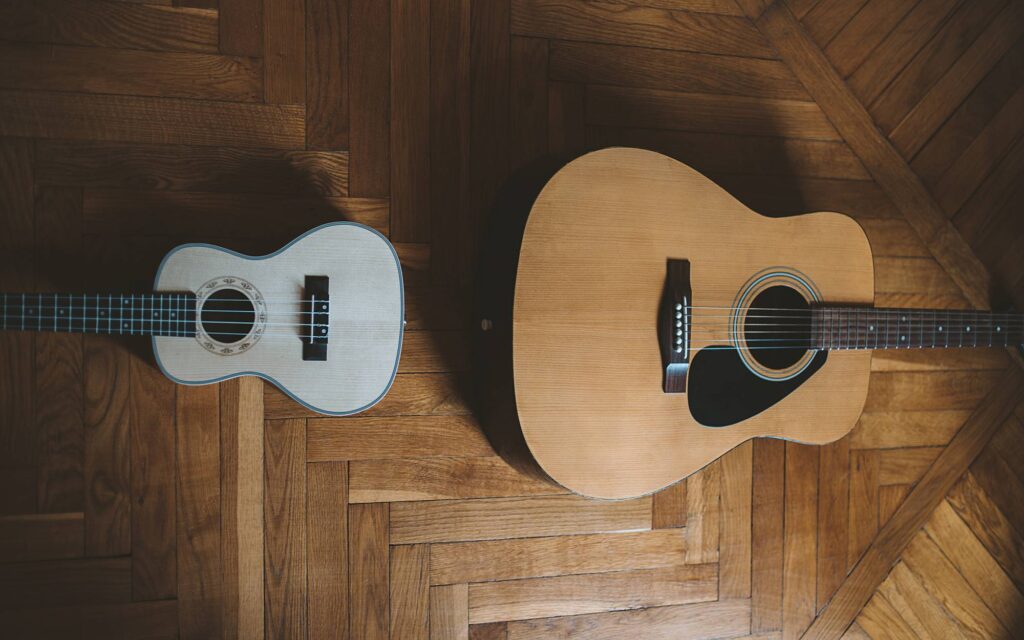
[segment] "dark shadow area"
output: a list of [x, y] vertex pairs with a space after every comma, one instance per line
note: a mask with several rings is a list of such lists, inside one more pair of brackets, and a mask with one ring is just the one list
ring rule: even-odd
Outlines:
[[[181, 244], [207, 243], [247, 255], [259, 256], [274, 252], [312, 228], [325, 223], [353, 219], [333, 181], [316, 167], [305, 166], [289, 152], [239, 151], [230, 162], [205, 174], [190, 165], [192, 151], [183, 150], [176, 163], [165, 159], [135, 168], [122, 157], [90, 155], [87, 170], [77, 169], [76, 180], [100, 186], [80, 203], [81, 228], [67, 233], [69, 239], [58, 246], [36, 246], [36, 282], [45, 282], [47, 291], [100, 294], [151, 294], [159, 265], [167, 253]], [[149, 337], [114, 336], [135, 354], [156, 367]], [[69, 241], [76, 234], [80, 247]]]
[[483, 237], [476, 291], [478, 324], [477, 331], [475, 364], [478, 375], [475, 401], [473, 407], [479, 422], [495, 451], [520, 472], [542, 479], [548, 479], [530, 455], [517, 418], [513, 374], [512, 339], [512, 318], [516, 272], [523, 233], [532, 205], [548, 180], [572, 158], [568, 157], [542, 157], [515, 171], [500, 190]]

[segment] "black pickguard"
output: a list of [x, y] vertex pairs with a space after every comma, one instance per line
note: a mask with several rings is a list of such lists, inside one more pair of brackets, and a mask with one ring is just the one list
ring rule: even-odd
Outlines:
[[785, 398], [814, 374], [826, 362], [827, 352], [819, 351], [804, 370], [793, 378], [783, 381], [765, 380], [751, 372], [745, 365], [736, 350], [725, 345], [717, 345], [700, 350], [690, 364], [687, 393], [691, 415], [700, 424], [710, 427], [723, 427], [735, 424], [759, 414]]

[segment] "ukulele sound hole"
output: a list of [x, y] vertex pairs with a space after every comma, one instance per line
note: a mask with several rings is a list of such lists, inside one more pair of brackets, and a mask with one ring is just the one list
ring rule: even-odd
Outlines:
[[208, 296], [204, 302], [200, 314], [200, 321], [205, 332], [213, 339], [224, 344], [232, 344], [240, 341], [249, 334], [255, 321], [255, 309], [249, 298], [243, 292], [233, 289], [227, 288], [216, 291]]
[[756, 296], [746, 314], [744, 325], [744, 337], [751, 357], [764, 367], [775, 370], [783, 370], [793, 366], [802, 359], [810, 347], [811, 333], [811, 316], [809, 304], [799, 292], [792, 288], [780, 285], [767, 288]]

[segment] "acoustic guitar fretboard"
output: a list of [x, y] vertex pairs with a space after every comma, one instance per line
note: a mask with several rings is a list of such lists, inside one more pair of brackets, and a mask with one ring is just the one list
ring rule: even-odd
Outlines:
[[924, 310], [841, 307], [821, 307], [812, 309], [811, 339], [813, 347], [821, 350], [989, 347], [1004, 347], [1018, 345], [1024, 340], [1024, 317], [1018, 314], [965, 310]]

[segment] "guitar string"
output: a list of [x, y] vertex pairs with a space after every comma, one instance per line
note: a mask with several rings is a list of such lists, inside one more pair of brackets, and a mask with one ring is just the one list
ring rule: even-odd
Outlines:
[[[119, 316], [109, 315], [77, 317], [72, 315], [55, 317], [49, 312], [24, 318], [39, 326], [69, 326], [73, 323], [108, 323], [115, 322], [168, 324], [197, 322], [197, 313], [193, 309], [185, 312], [192, 315], [191, 319], [160, 317]], [[748, 321], [743, 323], [743, 333], [769, 333], [774, 334], [797, 333], [806, 333], [812, 331], [814, 327], [802, 327], [795, 323], [789, 322], [761, 323]], [[691, 335], [702, 332], [713, 333], [732, 330], [734, 326], [733, 322], [710, 323], [699, 322], [700, 318], [693, 318], [691, 322]], [[840, 329], [849, 334], [867, 334], [871, 331], [866, 324], [852, 324], [848, 322], [837, 322], [823, 325], [824, 330]], [[974, 323], [964, 326], [976, 326], [983, 331], [990, 331], [997, 327], [1006, 326], [1009, 331], [1024, 323], [1024, 317], [1005, 318], [1010, 322]], [[892, 326], [885, 327], [875, 335], [898, 333], [902, 330], [910, 333], [927, 329], [924, 325], [913, 326], [908, 322], [906, 327]], [[323, 326], [323, 323], [303, 322], [263, 322], [261, 326], [286, 327], [306, 327]], [[211, 320], [202, 321], [202, 324], [236, 325], [241, 321]], [[8, 314], [7, 319], [21, 320], [21, 314]], [[961, 324], [955, 320], [949, 325], [955, 327]], [[252, 317], [256, 312], [245, 312]], [[268, 315], [293, 315], [281, 313]], [[756, 327], [753, 331], [747, 327]]]
[[[684, 309], [695, 310], [714, 310], [735, 311], [740, 310], [761, 311], [777, 311], [792, 314], [807, 314], [816, 310], [827, 309], [835, 311], [862, 313], [877, 311], [892, 313], [931, 313], [935, 311], [945, 312], [968, 313], [976, 312], [990, 313], [982, 310], [956, 309], [943, 310], [939, 309], [922, 309], [890, 307], [830, 306], [816, 306], [804, 309], [783, 308], [779, 307], [686, 305]], [[98, 295], [100, 304], [111, 299], [119, 301], [123, 298], [120, 294], [89, 294], [7, 293], [7, 296], [37, 296], [40, 302], [52, 306], [60, 306], [60, 298], [70, 296], [72, 303], [82, 299], [83, 294], [90, 305], [95, 302]], [[161, 295], [164, 301], [176, 302], [183, 301], [191, 304], [198, 300], [193, 293], [171, 294], [132, 294], [124, 297], [133, 300], [157, 301]], [[308, 305], [316, 299], [296, 298], [261, 298], [263, 303], [277, 303], [276, 306]], [[219, 301], [220, 304], [233, 304], [237, 301]], [[166, 297], [177, 295], [184, 296], [179, 300]], [[56, 305], [54, 303], [53, 296], [57, 296]], [[1013, 312], [996, 312], [1003, 313], [1013, 315]]]
[[[782, 319], [805, 316], [817, 310], [826, 309], [846, 315], [834, 319], [849, 321], [868, 316], [872, 313], [883, 313], [889, 316], [902, 313], [907, 315], [916, 314], [915, 320], [928, 319], [921, 314], [934, 313], [959, 314], [964, 315], [977, 312], [973, 310], [934, 310], [864, 307], [817, 307], [813, 309], [799, 309], [756, 307], [734, 307], [686, 306], [687, 310], [718, 310], [749, 311], [744, 317], [756, 319], [778, 318]], [[59, 300], [48, 300], [39, 299], [34, 308], [50, 310], [61, 307]], [[286, 302], [270, 305], [278, 308], [300, 305], [307, 305], [314, 300], [277, 299]], [[186, 311], [196, 312], [195, 298], [176, 300], [164, 298], [163, 302], [173, 305], [183, 302], [187, 303]], [[1002, 315], [1005, 320], [1014, 320], [1022, 317], [1011, 312], [992, 313], [981, 311], [990, 314], [984, 318], [997, 318]], [[243, 309], [222, 308], [215, 311], [222, 313], [253, 313], [252, 308], [248, 306]], [[713, 317], [734, 318], [734, 314], [723, 314], [719, 315], [699, 314], [691, 317], [709, 318]], [[101, 304], [90, 304], [94, 295], [86, 294], [87, 298], [83, 307], [99, 309]], [[298, 311], [280, 312], [274, 315], [284, 315], [290, 313], [305, 315], [317, 313], [317, 311], [296, 310]], [[151, 304], [158, 300], [153, 295], [150, 299]], [[765, 311], [784, 312], [780, 313], [765, 314]], [[52, 294], [27, 294], [31, 295], [54, 295]], [[217, 303], [222, 305], [231, 300]], [[76, 294], [56, 294], [60, 295], [78, 295]], [[122, 304], [115, 308], [123, 308]], [[271, 302], [265, 298], [264, 302]], [[883, 321], [887, 316], [882, 316]]]
[[[881, 348], [876, 346], [846, 345], [816, 345], [801, 341], [782, 344], [747, 346], [751, 341], [746, 339], [740, 344], [727, 337], [720, 340], [709, 340], [704, 344], [690, 343], [690, 351], [723, 350], [743, 351], [782, 350], [815, 351], [871, 350]], [[141, 329], [125, 331], [104, 331], [98, 333], [117, 335], [124, 335], [144, 337], [182, 337], [198, 339], [202, 337], [190, 327], [186, 330], [194, 332], [182, 335], [174, 333], [174, 329], [165, 329], [164, 332]], [[284, 338], [301, 341], [303, 337], [293, 332], [266, 332], [259, 335], [260, 339]], [[968, 344], [960, 344], [936, 345], [932, 348], [993, 347], [1002, 347], [1002, 345]], [[251, 336], [253, 332], [215, 332], [215, 336], [227, 336], [243, 338]], [[924, 343], [918, 343], [917, 346], [907, 346], [902, 348], [927, 348]], [[75, 333], [97, 333], [89, 331], [79, 331]], [[336, 328], [331, 335], [337, 336], [338, 331]], [[896, 349], [901, 348], [897, 345], [888, 348]], [[785, 339], [774, 342], [787, 342]], [[221, 343], [227, 345], [235, 343]]]
[[[146, 315], [124, 314], [77, 316], [73, 313], [57, 317], [53, 314], [59, 307], [36, 306], [28, 312], [39, 311], [33, 318], [40, 318], [40, 322], [93, 322], [98, 321], [105, 322], [116, 317], [122, 321], [127, 318], [129, 322], [182, 322], [177, 318], [168, 318], [167, 313], [191, 314], [194, 319], [202, 313], [202, 309], [179, 309], [163, 308], [155, 312], [151, 318], [145, 310]], [[868, 323], [866, 317], [824, 317], [818, 319], [819, 324], [827, 328], [840, 328], [852, 333], [864, 331], [874, 324], [887, 324], [889, 330], [905, 322], [909, 331], [925, 327], [914, 319], [872, 318], [876, 322]], [[788, 322], [762, 322], [780, 317], [751, 314], [744, 317], [743, 327], [774, 327], [801, 330], [800, 323], [807, 318], [781, 317]], [[691, 316], [689, 322], [695, 328], [715, 330], [734, 327], [736, 318], [730, 316]], [[982, 329], [1005, 325], [1024, 324], [1024, 316], [1008, 314], [1003, 316], [987, 316], [973, 319], [981, 321], [971, 323]], [[264, 326], [318, 326], [323, 323], [301, 322], [295, 323], [275, 322], [263, 322]], [[254, 316], [258, 313], [254, 310], [210, 309], [211, 314], [235, 313]], [[290, 312], [267, 313], [266, 316], [282, 316], [291, 317], [317, 314], [321, 312], [297, 311]], [[961, 315], [957, 318], [946, 317], [941, 320], [954, 327], [971, 319]], [[208, 320], [203, 323], [224, 324], [237, 324], [237, 321], [223, 320]], [[7, 319], [20, 319], [23, 314], [8, 309]], [[937, 317], [916, 319], [929, 320], [934, 324], [939, 321]], [[704, 320], [726, 318], [726, 320], [710, 322]], [[96, 307], [82, 310], [95, 313]]]

